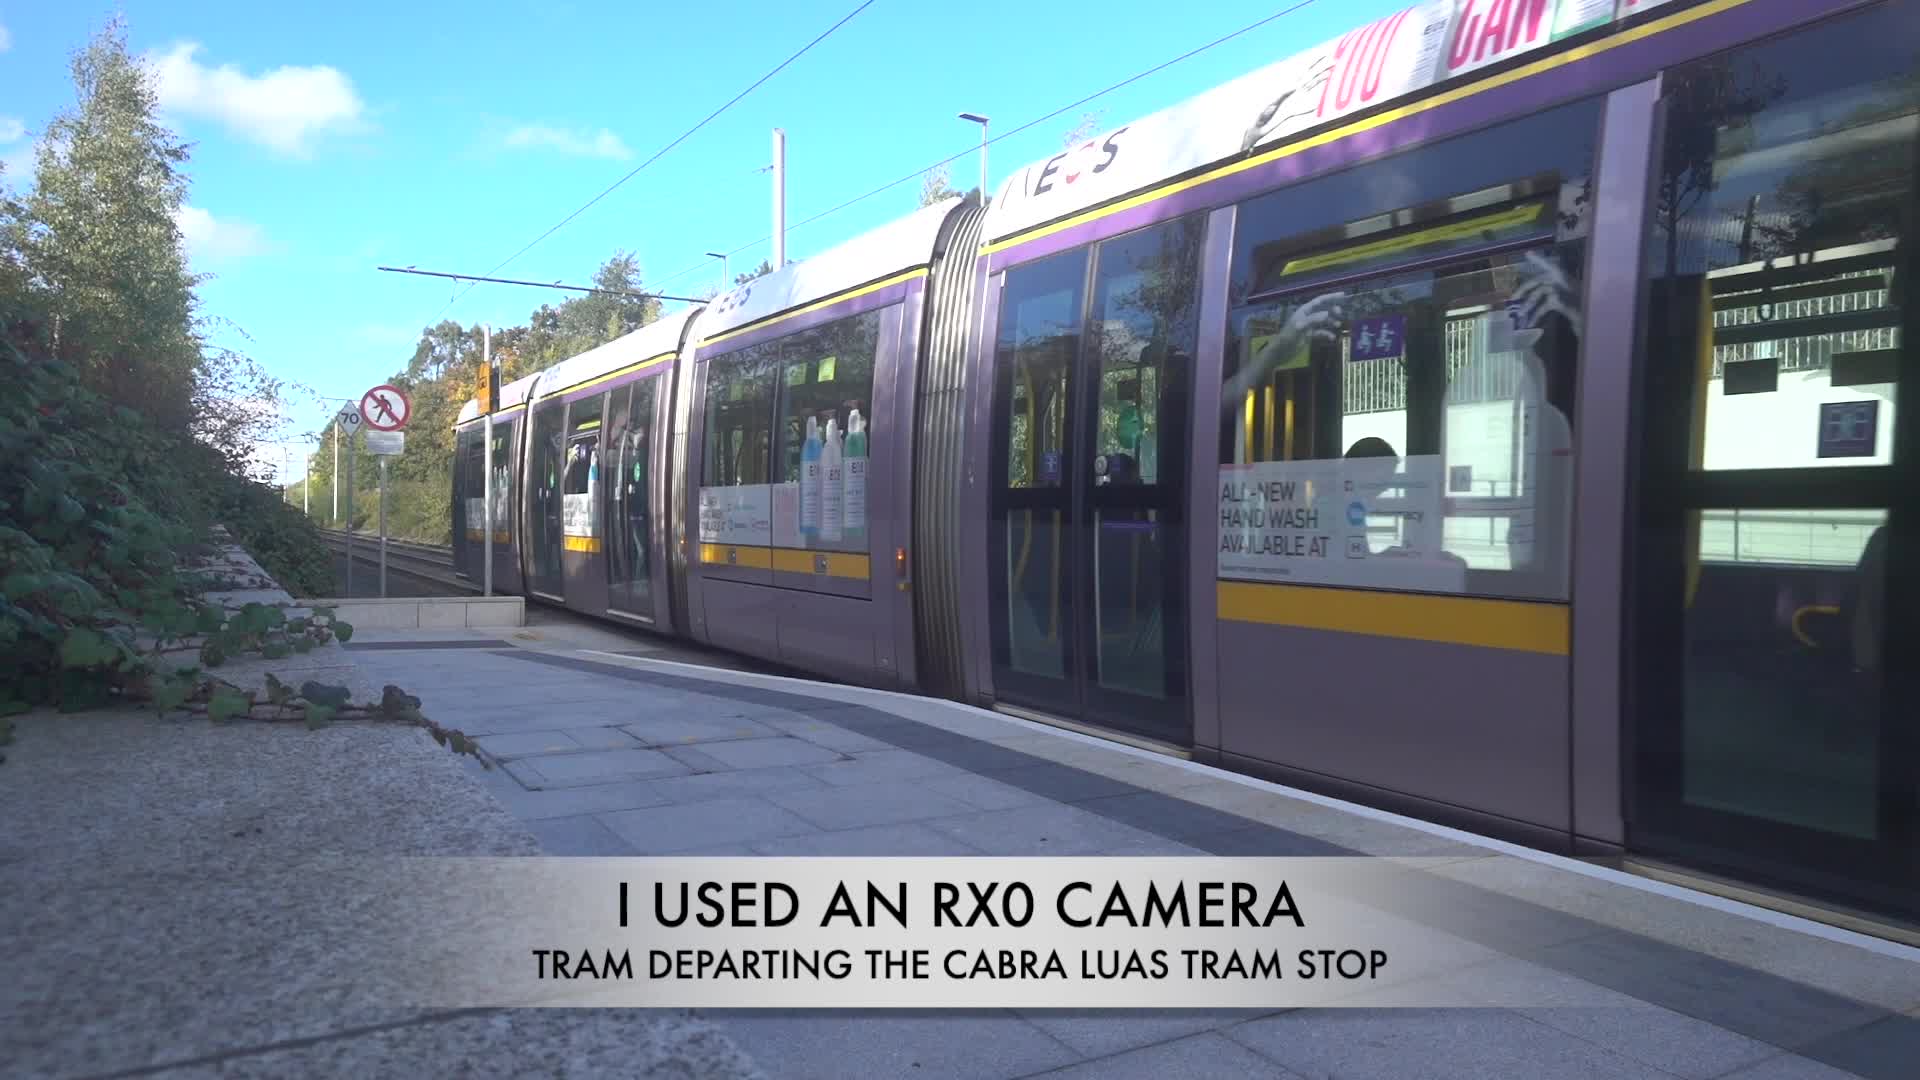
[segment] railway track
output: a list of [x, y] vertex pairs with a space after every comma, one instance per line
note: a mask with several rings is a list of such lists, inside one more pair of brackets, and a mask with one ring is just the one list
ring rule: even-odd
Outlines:
[[[387, 542], [387, 569], [390, 582], [397, 575], [438, 587], [454, 595], [479, 592], [479, 587], [455, 574], [451, 547], [389, 538]], [[354, 562], [356, 592], [364, 583], [371, 584], [377, 582], [379, 558], [379, 539], [376, 534], [352, 533], [351, 556]], [[319, 531], [330, 548], [343, 554], [347, 547], [348, 531], [323, 528]]]

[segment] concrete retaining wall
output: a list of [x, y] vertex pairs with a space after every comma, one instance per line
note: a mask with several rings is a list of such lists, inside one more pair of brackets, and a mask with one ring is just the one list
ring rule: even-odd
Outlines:
[[339, 618], [359, 629], [451, 629], [485, 627], [517, 627], [525, 625], [525, 601], [523, 597], [449, 597], [362, 599], [317, 599], [300, 601], [308, 607], [333, 607]]

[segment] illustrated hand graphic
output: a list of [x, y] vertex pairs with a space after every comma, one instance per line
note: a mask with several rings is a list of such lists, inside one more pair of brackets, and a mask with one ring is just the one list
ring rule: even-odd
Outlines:
[[1228, 409], [1236, 408], [1243, 395], [1266, 380], [1277, 367], [1294, 357], [1314, 341], [1334, 342], [1343, 318], [1343, 305], [1347, 297], [1345, 293], [1335, 292], [1316, 297], [1295, 309], [1282, 328], [1254, 357], [1230, 378], [1223, 388], [1222, 407]]
[[1335, 343], [1338, 328], [1344, 320], [1343, 306], [1347, 298], [1345, 292], [1333, 292], [1322, 295], [1304, 303], [1294, 310], [1281, 331], [1262, 348], [1253, 365], [1262, 377], [1315, 341]]
[[1583, 323], [1574, 286], [1556, 261], [1539, 252], [1529, 252], [1518, 266], [1520, 280], [1512, 295], [1512, 303], [1516, 312], [1516, 339], [1527, 333], [1524, 344], [1529, 345], [1542, 334], [1541, 324], [1549, 314], [1557, 313], [1569, 321], [1576, 337], [1583, 336]]
[[1299, 83], [1285, 92], [1264, 108], [1243, 138], [1242, 153], [1247, 152], [1260, 143], [1266, 136], [1289, 120], [1312, 113], [1312, 106], [1299, 107], [1283, 116], [1280, 111], [1291, 101], [1308, 97], [1311, 91], [1317, 89], [1327, 81], [1331, 74], [1333, 62], [1331, 56], [1322, 56], [1309, 67]]

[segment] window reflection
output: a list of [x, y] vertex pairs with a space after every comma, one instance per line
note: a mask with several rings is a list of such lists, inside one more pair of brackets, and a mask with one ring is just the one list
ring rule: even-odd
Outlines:
[[996, 368], [1010, 384], [1007, 438], [1007, 484], [1011, 488], [1060, 487], [1067, 462], [1070, 421], [1069, 376], [1080, 341], [1080, 323], [1087, 252], [1079, 251], [1055, 256], [1009, 273], [1002, 306]]
[[1342, 248], [1303, 256], [1297, 243], [1273, 245], [1268, 281], [1356, 264], [1375, 266], [1395, 250], [1447, 259], [1441, 265], [1284, 293], [1244, 305], [1233, 317], [1237, 365], [1223, 393], [1228, 498], [1223, 508], [1223, 577], [1564, 598], [1571, 483], [1573, 375], [1582, 323], [1576, 277], [1582, 245], [1557, 212], [1550, 198], [1448, 216], [1360, 243], [1352, 260]]
[[1093, 356], [1097, 359], [1099, 377], [1092, 481], [1097, 485], [1150, 485], [1162, 482], [1160, 462], [1168, 421], [1178, 422], [1178, 404], [1167, 400], [1168, 389], [1184, 379], [1196, 330], [1197, 262], [1204, 229], [1200, 219], [1183, 220], [1106, 242], [1098, 247], [1091, 327]]
[[1872, 19], [1896, 37], [1884, 43], [1862, 41], [1855, 24], [1831, 25], [1793, 38], [1693, 65], [1670, 76], [1670, 131], [1657, 185], [1653, 261], [1671, 309], [1690, 315], [1692, 339], [1668, 355], [1695, 360], [1696, 425], [1690, 465], [1707, 470], [1885, 465], [1891, 456], [1899, 314], [1890, 292], [1896, 248], [1911, 192], [1914, 137], [1920, 129], [1920, 82], [1913, 74], [1914, 52], [1897, 34], [1920, 29], [1893, 8]]

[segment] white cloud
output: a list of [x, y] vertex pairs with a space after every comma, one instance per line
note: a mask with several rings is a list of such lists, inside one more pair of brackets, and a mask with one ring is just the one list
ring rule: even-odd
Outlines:
[[185, 41], [150, 59], [158, 78], [160, 105], [173, 112], [216, 119], [236, 134], [291, 157], [308, 157], [320, 136], [357, 131], [362, 125], [366, 107], [347, 76], [333, 66], [280, 67], [256, 76], [247, 74], [230, 64], [209, 68], [194, 58], [201, 45]]
[[504, 146], [515, 149], [538, 148], [553, 149], [565, 154], [623, 160], [629, 159], [634, 155], [620, 137], [603, 127], [596, 134], [536, 125], [528, 125], [514, 129], [504, 138]]
[[184, 205], [176, 214], [175, 220], [190, 253], [199, 256], [215, 258], [242, 257], [263, 254], [268, 250], [264, 231], [259, 225], [243, 222], [218, 220], [205, 209]]
[[26, 140], [0, 150], [0, 185], [9, 186], [22, 193], [31, 187], [37, 167], [36, 143], [32, 140]]
[[0, 144], [7, 144], [19, 139], [25, 134], [25, 125], [18, 117], [0, 115]]
[[11, 33], [4, 24], [0, 24], [0, 52], [4, 52], [10, 49], [12, 42]]

